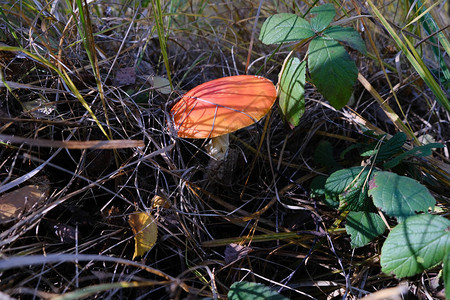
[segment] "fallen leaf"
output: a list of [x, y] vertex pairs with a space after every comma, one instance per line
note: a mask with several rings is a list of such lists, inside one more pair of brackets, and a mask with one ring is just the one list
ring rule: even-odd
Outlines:
[[227, 245], [224, 252], [225, 256], [225, 263], [228, 264], [240, 259], [246, 256], [252, 249], [251, 247], [239, 245], [240, 244], [230, 243], [232, 244]]
[[135, 68], [133, 67], [124, 67], [126, 68], [121, 68], [117, 70], [114, 82], [115, 84], [120, 86], [134, 84], [136, 81], [136, 75]]
[[47, 198], [49, 186], [47, 185], [28, 185], [13, 191], [3, 194], [0, 198], [0, 224], [7, 223], [16, 219], [22, 214], [28, 212], [32, 207], [41, 202]]
[[154, 89], [163, 94], [169, 94], [171, 93], [171, 89], [169, 80], [163, 77], [157, 76], [153, 76], [150, 78], [150, 82]]
[[152, 208], [170, 208], [171, 206], [170, 202], [164, 197], [157, 195], [155, 195], [152, 199]]
[[44, 99], [37, 99], [39, 100], [34, 100], [26, 102], [23, 102], [23, 106], [24, 112], [31, 114], [33, 117], [38, 118], [48, 119], [52, 116], [51, 115], [56, 108], [56, 105]]
[[154, 218], [150, 215], [146, 213], [142, 212], [138, 212], [130, 215], [129, 218], [129, 224], [131, 227], [134, 235], [135, 243], [135, 249], [132, 260], [133, 259], [138, 256], [142, 256], [153, 247], [157, 240], [157, 226]]

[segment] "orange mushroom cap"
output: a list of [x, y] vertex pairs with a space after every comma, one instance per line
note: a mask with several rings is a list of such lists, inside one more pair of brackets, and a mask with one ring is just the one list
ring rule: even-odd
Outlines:
[[256, 122], [269, 112], [276, 99], [276, 89], [273, 83], [269, 80], [260, 76], [246, 75], [240, 75], [216, 79], [202, 84], [194, 88], [188, 92], [175, 104], [171, 110], [176, 131], [179, 137], [186, 138], [211, 138], [226, 134], [248, 126]]

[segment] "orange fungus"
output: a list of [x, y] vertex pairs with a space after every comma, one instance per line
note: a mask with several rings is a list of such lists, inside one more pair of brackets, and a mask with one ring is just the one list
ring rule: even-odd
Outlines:
[[263, 77], [248, 75], [240, 75], [221, 78], [204, 83], [194, 88], [185, 94], [173, 107], [171, 111], [173, 118], [175, 128], [179, 137], [186, 138], [211, 138], [230, 133], [255, 123], [268, 113], [275, 101], [276, 97], [276, 91], [275, 87], [271, 81]]

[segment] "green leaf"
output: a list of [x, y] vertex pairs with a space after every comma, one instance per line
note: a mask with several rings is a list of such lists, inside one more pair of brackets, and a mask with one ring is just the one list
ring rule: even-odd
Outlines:
[[[406, 134], [402, 132], [399, 132], [392, 137], [386, 142], [382, 144], [378, 149], [373, 149], [367, 150], [360, 155], [363, 156], [371, 156], [376, 157], [375, 162], [383, 161], [393, 156], [401, 150], [406, 141]], [[374, 144], [373, 147], [377, 147]]]
[[368, 149], [370, 150], [366, 150], [359, 155], [363, 157], [368, 157], [376, 155], [376, 153], [379, 151], [374, 149]]
[[381, 255], [381, 264], [383, 272], [388, 273], [392, 272], [399, 277], [405, 277], [417, 274], [440, 263], [444, 257], [450, 250], [450, 233], [448, 229], [450, 226], [450, 221], [440, 216], [425, 214], [410, 217], [395, 227], [388, 236], [382, 248]]
[[323, 37], [316, 37], [310, 43], [308, 51], [308, 64], [313, 82], [319, 91], [331, 104], [334, 108], [339, 109], [346, 105], [352, 94], [353, 90], [353, 86], [357, 78], [358, 70], [355, 63], [350, 57], [343, 46], [337, 42]]
[[407, 138], [406, 134], [402, 132], [399, 132], [389, 139], [386, 143], [382, 144], [378, 152], [378, 154], [376, 158], [376, 162], [385, 160], [391, 157], [395, 154], [399, 152], [404, 144], [406, 142]]
[[288, 299], [275, 291], [266, 286], [262, 284], [251, 282], [247, 282], [243, 281], [241, 282], [234, 282], [231, 286], [227, 296], [231, 300], [263, 300], [267, 299], [272, 300], [288, 300]]
[[330, 194], [339, 194], [339, 198], [340, 202], [339, 206], [339, 210], [364, 211], [372, 211], [374, 208], [371, 201], [370, 202], [367, 196], [367, 183], [369, 182], [368, 178], [371, 172], [371, 169], [360, 167], [351, 168], [340, 170], [332, 173], [326, 182], [325, 187], [326, 192]]
[[[444, 285], [445, 289], [446, 299], [450, 299], [450, 251], [447, 251], [443, 261], [443, 277]], [[450, 229], [448, 228], [447, 228], [447, 233]]]
[[279, 90], [279, 102], [280, 108], [286, 120], [287, 120], [291, 127], [296, 127], [299, 123], [300, 119], [304, 112], [305, 108], [304, 87], [305, 87], [306, 61], [301, 62], [297, 57], [291, 57], [285, 62], [283, 71], [280, 79]]
[[334, 6], [332, 4], [328, 3], [328, 4], [323, 5], [312, 8], [310, 12], [312, 14], [316, 14], [316, 16], [310, 19], [311, 28], [316, 32], [319, 32], [323, 30], [330, 24], [334, 17], [335, 17], [336, 13]]
[[434, 207], [436, 201], [430, 193], [427, 188], [415, 180], [408, 177], [402, 176], [389, 172], [376, 172], [373, 176], [369, 183], [369, 189], [368, 193], [373, 199], [374, 204], [390, 216], [400, 218], [400, 219], [414, 215], [416, 212], [427, 211], [429, 207]]
[[323, 32], [323, 36], [342, 42], [348, 46], [358, 51], [363, 54], [367, 54], [367, 50], [363, 40], [360, 36], [358, 32], [351, 27], [334, 26], [327, 29]]
[[350, 188], [338, 196], [340, 201], [338, 210], [343, 211], [374, 211], [375, 209], [372, 202], [368, 200], [367, 190], [368, 190], [367, 186], [366, 177], [368, 176], [369, 170], [365, 170], [361, 176], [355, 180], [353, 184]]
[[381, 217], [377, 213], [367, 212], [350, 212], [347, 217], [345, 227], [347, 232], [351, 237], [351, 244], [352, 248], [362, 247], [367, 244], [376, 237], [380, 235], [385, 231], [386, 227]]
[[264, 23], [261, 29], [259, 39], [265, 44], [277, 44], [285, 42], [293, 42], [298, 41], [314, 36], [314, 32], [311, 28], [310, 24], [305, 20], [298, 16], [294, 14], [285, 13], [281, 13], [270, 16]]
[[[440, 45], [444, 50], [447, 54], [450, 53], [450, 42], [444, 32], [440, 30], [439, 26], [428, 9], [426, 4], [425, 6], [421, 1], [416, 1], [413, 7], [417, 10], [416, 14], [423, 14], [423, 20], [421, 23], [425, 31], [424, 33], [429, 36], [430, 46], [433, 51], [435, 59], [439, 61], [439, 67], [441, 75], [436, 77], [441, 79], [444, 87], [448, 91], [450, 88], [450, 72], [449, 67], [445, 60], [445, 56], [443, 56], [439, 46]], [[411, 0], [408, 2], [413, 3], [413, 1]], [[436, 1], [433, 5], [438, 4]], [[433, 34], [437, 33], [435, 37]], [[437, 36], [438, 40], [435, 39]]]
[[338, 194], [342, 193], [350, 187], [350, 185], [355, 178], [359, 176], [360, 172], [362, 176], [363, 167], [353, 167], [351, 168], [339, 170], [331, 174], [327, 180], [325, 185], [325, 189], [330, 192]]
[[428, 156], [432, 154], [432, 149], [435, 148], [444, 148], [444, 145], [439, 143], [432, 143], [428, 144], [416, 147], [399, 155], [393, 159], [385, 163], [383, 166], [384, 169], [392, 168], [399, 164], [401, 161], [411, 156], [424, 157]]

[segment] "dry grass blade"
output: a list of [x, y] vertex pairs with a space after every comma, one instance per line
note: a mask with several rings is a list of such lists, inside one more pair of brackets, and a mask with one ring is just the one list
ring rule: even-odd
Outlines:
[[158, 276], [167, 280], [174, 280], [174, 278], [169, 275], [162, 272], [161, 271], [139, 263], [124, 259], [111, 257], [107, 256], [98, 255], [70, 254], [50, 254], [45, 256], [39, 255], [31, 255], [24, 257], [18, 257], [6, 258], [0, 261], [0, 270], [3, 270], [15, 268], [19, 268], [34, 265], [51, 264], [63, 262], [97, 261], [112, 262], [120, 264], [128, 265], [133, 266], [154, 274]]
[[384, 112], [400, 131], [402, 131], [407, 134], [409, 138], [414, 140], [418, 143], [417, 139], [414, 134], [409, 127], [405, 125], [399, 117], [394, 111], [394, 110], [387, 105], [386, 102], [378, 93], [367, 80], [362, 74], [358, 73], [358, 80], [364, 87], [376, 100], [379, 104], [381, 108]]
[[0, 134], [0, 143], [6, 144], [25, 144], [38, 147], [58, 148], [75, 149], [115, 149], [134, 148], [143, 147], [145, 143], [141, 140], [102, 140], [80, 141], [57, 141], [37, 139], [33, 139], [14, 136]]
[[55, 296], [50, 299], [55, 300], [74, 300], [87, 297], [92, 296], [101, 292], [110, 290], [115, 289], [136, 288], [143, 287], [154, 287], [167, 285], [171, 283], [171, 281], [147, 281], [143, 282], [135, 281], [129, 282], [121, 281], [123, 282], [108, 283], [89, 286], [88, 288], [84, 288], [68, 293], [59, 296]]

